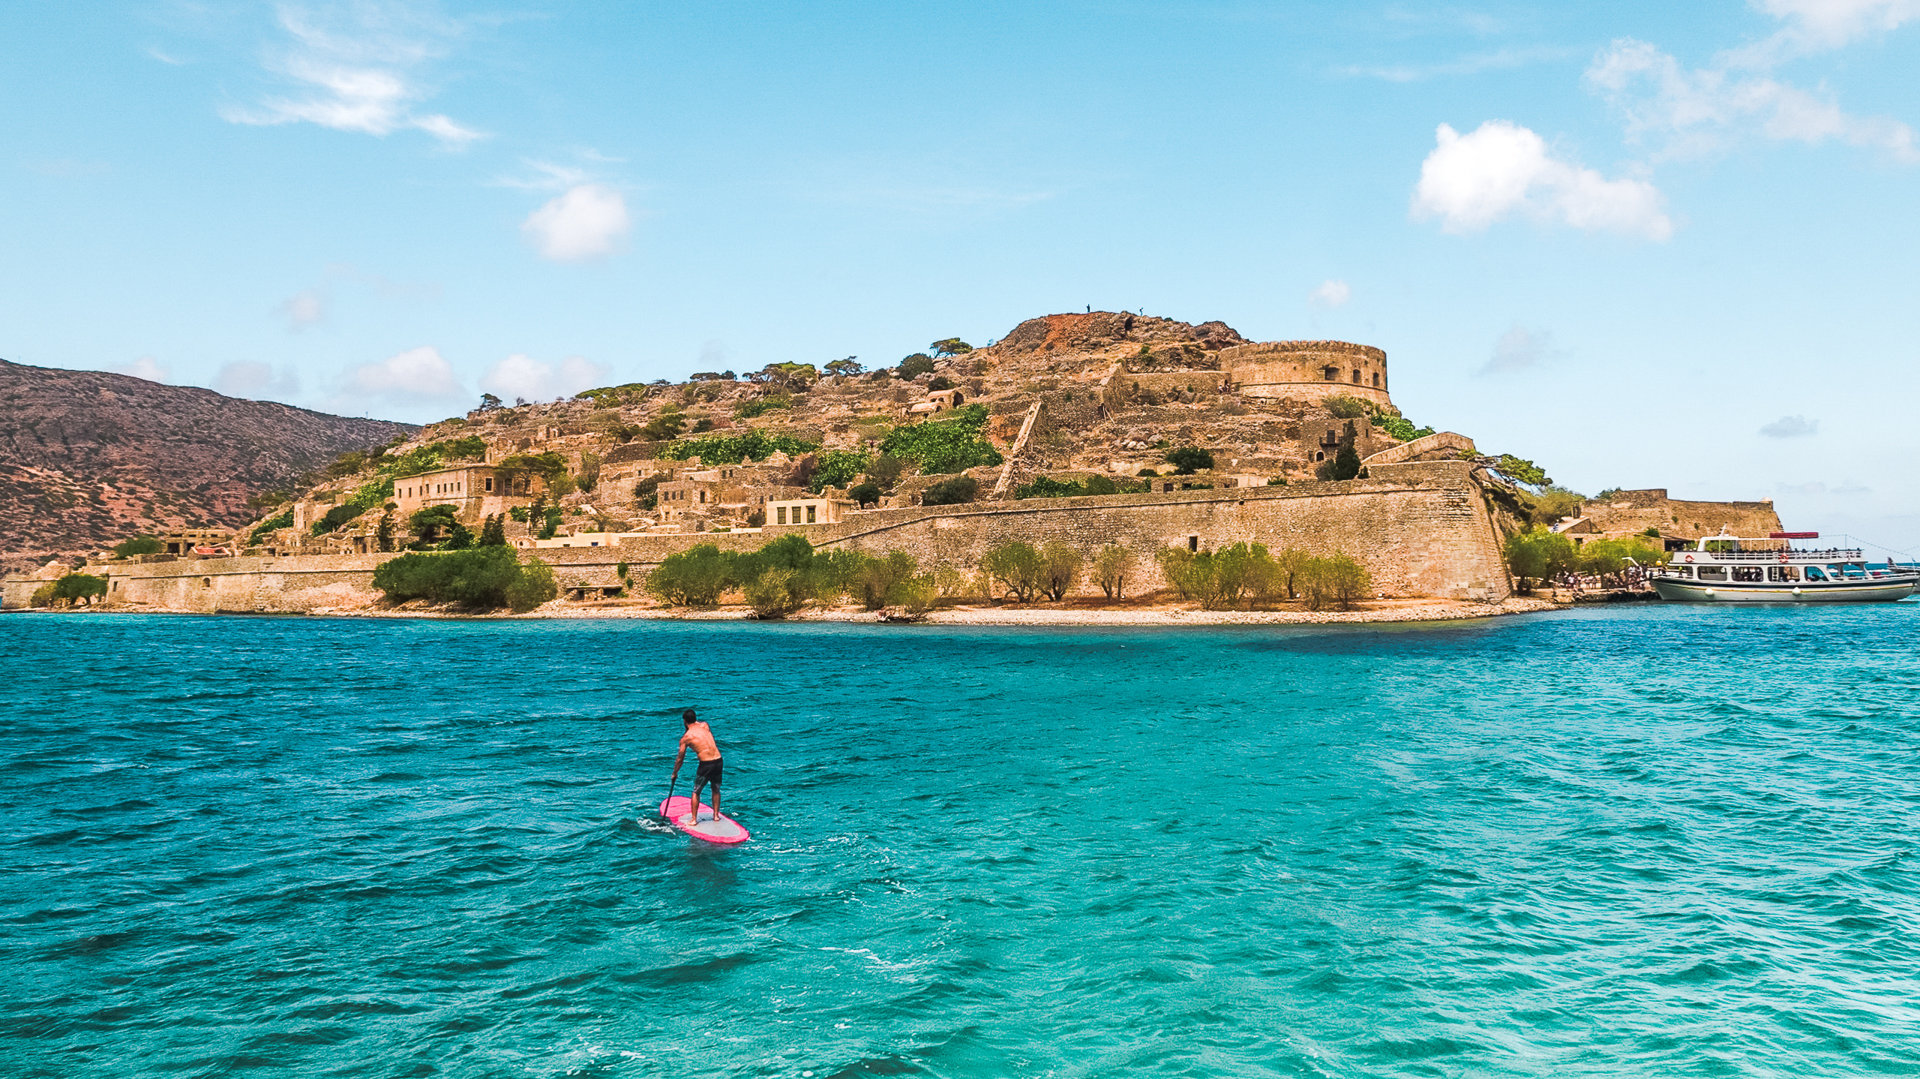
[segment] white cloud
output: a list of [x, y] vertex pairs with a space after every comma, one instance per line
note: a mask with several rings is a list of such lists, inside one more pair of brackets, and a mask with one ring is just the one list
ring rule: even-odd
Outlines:
[[298, 86], [297, 95], [269, 97], [256, 106], [223, 108], [221, 116], [231, 122], [254, 125], [310, 123], [336, 130], [383, 136], [408, 129], [426, 132], [448, 147], [461, 147], [484, 135], [441, 114], [416, 112], [415, 104], [428, 95], [420, 80], [420, 69], [444, 52], [444, 42], [457, 33], [457, 27], [405, 5], [378, 6], [362, 3], [341, 6], [321, 14], [290, 5], [279, 8], [279, 24], [291, 41], [269, 57], [268, 68]]
[[578, 185], [549, 201], [531, 214], [521, 226], [523, 235], [543, 257], [556, 261], [582, 261], [606, 256], [621, 250], [631, 226], [631, 218], [624, 199], [620, 192], [604, 184], [588, 183]]
[[1676, 157], [1718, 151], [1748, 136], [1815, 145], [1829, 141], [1878, 150], [1901, 162], [1920, 162], [1914, 129], [1890, 117], [1861, 117], [1844, 112], [1829, 93], [1804, 90], [1766, 75], [1739, 70], [1739, 65], [1759, 62], [1758, 57], [1730, 54], [1706, 69], [1688, 70], [1672, 56], [1641, 40], [1619, 39], [1598, 55], [1585, 73], [1585, 82], [1624, 114], [1630, 137], [1661, 139], [1662, 153]]
[[1339, 308], [1351, 300], [1351, 288], [1344, 280], [1328, 279], [1312, 290], [1308, 298], [1310, 305], [1327, 309]]
[[353, 398], [372, 398], [391, 402], [414, 403], [443, 402], [466, 396], [466, 392], [448, 361], [432, 346], [422, 346], [399, 353], [381, 362], [360, 365], [347, 374], [345, 392]]
[[1506, 374], [1531, 369], [1564, 353], [1553, 346], [1551, 334], [1545, 331], [1530, 329], [1515, 323], [1496, 341], [1489, 361], [1479, 370], [1481, 374]]
[[251, 361], [235, 361], [223, 365], [216, 374], [211, 387], [216, 391], [229, 396], [249, 398], [285, 398], [296, 394], [300, 388], [298, 374], [290, 369], [277, 371], [271, 364]]
[[1799, 415], [1787, 415], [1764, 425], [1757, 432], [1764, 437], [1782, 439], [1813, 436], [1818, 433], [1818, 423]]
[[327, 314], [327, 302], [325, 293], [316, 288], [304, 290], [285, 300], [277, 309], [278, 314], [287, 321], [289, 329], [299, 331], [324, 322]]
[[1415, 219], [1439, 218], [1443, 231], [1460, 234], [1480, 231], [1508, 216], [1522, 214], [1539, 221], [1563, 223], [1578, 229], [1612, 231], [1663, 242], [1670, 237], [1674, 226], [1664, 210], [1664, 196], [1650, 183], [1635, 179], [1607, 179], [1596, 171], [1552, 157], [1543, 139], [1530, 129], [1496, 119], [1463, 136], [1443, 122], [1436, 131], [1436, 147], [1424, 160], [1411, 211]]
[[1755, 7], [1789, 23], [1772, 37], [1749, 50], [1743, 50], [1748, 56], [1775, 59], [1792, 54], [1835, 49], [1872, 34], [1889, 32], [1910, 21], [1920, 18], [1920, 0], [1757, 0]]
[[523, 399], [534, 401], [567, 396], [602, 383], [607, 371], [605, 367], [577, 356], [565, 358], [556, 365], [537, 360], [523, 354], [512, 354], [495, 363], [480, 379], [480, 388], [508, 400]]
[[166, 382], [170, 373], [170, 368], [158, 362], [152, 355], [143, 355], [129, 363], [110, 368], [114, 372], [158, 383]]

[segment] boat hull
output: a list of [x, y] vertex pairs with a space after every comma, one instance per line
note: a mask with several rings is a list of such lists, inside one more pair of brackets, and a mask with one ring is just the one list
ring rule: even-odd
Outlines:
[[1650, 583], [1662, 600], [1710, 603], [1831, 603], [1890, 602], [1905, 598], [1914, 591], [1915, 581], [1904, 579], [1802, 585], [1717, 583], [1711, 584], [1671, 577], [1654, 577]]

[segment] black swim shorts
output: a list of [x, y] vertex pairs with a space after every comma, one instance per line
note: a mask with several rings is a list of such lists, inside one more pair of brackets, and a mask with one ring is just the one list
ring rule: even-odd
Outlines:
[[707, 782], [717, 787], [722, 782], [723, 758], [716, 758], [712, 760], [702, 760], [698, 762], [695, 776], [696, 782]]

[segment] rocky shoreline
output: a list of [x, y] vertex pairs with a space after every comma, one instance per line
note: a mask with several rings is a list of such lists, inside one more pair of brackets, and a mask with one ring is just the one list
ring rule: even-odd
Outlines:
[[[1493, 603], [1437, 599], [1375, 600], [1351, 611], [1264, 610], [1204, 610], [1193, 606], [1168, 604], [1121, 608], [1085, 607], [960, 605], [909, 618], [892, 611], [875, 612], [853, 607], [806, 610], [777, 621], [792, 623], [911, 623], [925, 625], [1038, 627], [1101, 626], [1164, 627], [1244, 625], [1310, 625], [1416, 623], [1471, 620], [1567, 609], [1569, 604], [1536, 597], [1515, 597]], [[521, 615], [502, 612], [473, 613], [413, 603], [388, 608], [372, 604], [314, 608], [303, 612], [264, 616], [392, 619], [754, 621], [752, 610], [741, 605], [707, 609], [666, 608], [627, 600], [586, 604], [555, 602]], [[134, 604], [19, 613], [68, 614], [202, 614]], [[262, 617], [256, 612], [215, 612]]]

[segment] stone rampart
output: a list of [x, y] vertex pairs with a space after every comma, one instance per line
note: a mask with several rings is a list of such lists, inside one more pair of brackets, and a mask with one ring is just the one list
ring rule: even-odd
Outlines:
[[1246, 344], [1221, 350], [1218, 357], [1231, 385], [1243, 395], [1256, 398], [1317, 400], [1346, 394], [1383, 405], [1390, 404], [1386, 353], [1370, 346], [1338, 341], [1287, 341]]
[[1452, 455], [1472, 456], [1478, 452], [1474, 442], [1466, 436], [1452, 432], [1438, 432], [1373, 453], [1363, 459], [1363, 465], [1372, 466], [1430, 459], [1443, 459]]
[[1607, 501], [1588, 500], [1575, 514], [1589, 519], [1598, 531], [1611, 535], [1640, 533], [1651, 527], [1666, 536], [1695, 538], [1717, 534], [1724, 530], [1732, 535], [1748, 537], [1764, 537], [1770, 532], [1784, 530], [1772, 501], [1701, 501], [1668, 499], [1664, 490], [1622, 492]]
[[[1065, 542], [1090, 555], [1109, 543], [1122, 543], [1135, 554], [1129, 594], [1164, 587], [1153, 553], [1165, 545], [1212, 549], [1244, 541], [1324, 555], [1344, 552], [1360, 561], [1373, 577], [1376, 594], [1498, 600], [1510, 594], [1490, 510], [1465, 461], [1382, 465], [1363, 480], [1255, 488], [1204, 490], [893, 509], [856, 514], [841, 523], [769, 529], [756, 533], [666, 534], [630, 537], [614, 547], [544, 549], [533, 553], [550, 564], [561, 587], [609, 588], [622, 583], [617, 569], [624, 563], [634, 583], [671, 554], [705, 542], [727, 550], [753, 550], [789, 531], [806, 536], [816, 547], [853, 549], [874, 555], [903, 550], [928, 567], [944, 563], [971, 570], [991, 547], [1010, 541]], [[109, 577], [108, 606], [135, 604], [185, 611], [300, 611], [339, 605], [371, 595], [373, 569], [392, 554], [190, 559], [162, 564], [113, 563], [88, 570]], [[5, 580], [5, 606], [23, 607], [40, 580]], [[1098, 592], [1089, 581], [1079, 591]]]

